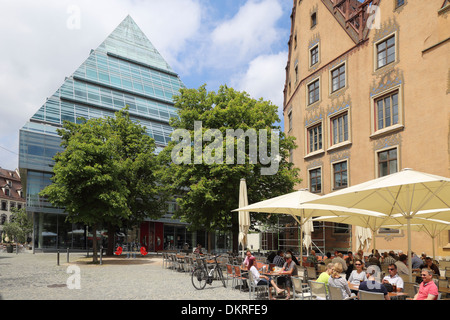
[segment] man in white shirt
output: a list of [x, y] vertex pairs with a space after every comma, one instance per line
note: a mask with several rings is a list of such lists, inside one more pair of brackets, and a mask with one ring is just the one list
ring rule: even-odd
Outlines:
[[388, 283], [396, 286], [396, 290], [394, 291], [400, 292], [403, 290], [404, 286], [404, 282], [402, 278], [397, 274], [397, 268], [396, 264], [389, 264], [388, 269], [389, 275], [387, 275], [383, 278], [382, 282], [383, 284]]

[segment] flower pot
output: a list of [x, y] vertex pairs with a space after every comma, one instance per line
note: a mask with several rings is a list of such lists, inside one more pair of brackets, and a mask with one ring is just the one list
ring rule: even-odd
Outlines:
[[7, 253], [13, 253], [13, 246], [12, 245], [8, 245], [7, 248]]

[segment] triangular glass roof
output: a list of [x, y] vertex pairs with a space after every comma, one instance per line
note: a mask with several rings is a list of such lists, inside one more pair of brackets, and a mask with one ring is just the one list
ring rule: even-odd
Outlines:
[[147, 129], [149, 135], [155, 138], [157, 144], [163, 146], [169, 142], [172, 129], [169, 125], [169, 118], [178, 116], [174, 105], [173, 96], [178, 94], [180, 88], [184, 87], [183, 83], [131, 17], [128, 15], [119, 25], [101, 44], [97, 49], [91, 51], [90, 55], [76, 71], [71, 76], [66, 78], [62, 86], [45, 103], [22, 129], [28, 131], [36, 131], [56, 135], [56, 127], [61, 126], [64, 120], [75, 122], [80, 117], [88, 119], [109, 116], [128, 105], [131, 117], [141, 122]]

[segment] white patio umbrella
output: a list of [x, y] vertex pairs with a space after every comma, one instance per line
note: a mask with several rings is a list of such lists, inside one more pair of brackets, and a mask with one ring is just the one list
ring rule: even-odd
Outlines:
[[[432, 240], [433, 259], [435, 259], [435, 239], [441, 232], [446, 230], [450, 230], [450, 222], [441, 220], [425, 218], [421, 218], [419, 213], [412, 219], [410, 224], [411, 230], [423, 232], [429, 235]], [[407, 229], [407, 224], [400, 224], [398, 225], [384, 225], [383, 228], [400, 229]]]
[[[400, 213], [407, 219], [407, 226], [411, 225], [410, 219], [415, 216], [417, 212], [422, 210], [445, 209], [450, 208], [450, 179], [448, 178], [415, 171], [411, 169], [403, 169], [402, 171], [340, 190], [323, 196], [319, 199], [311, 200], [309, 204], [324, 204], [341, 206], [349, 208], [358, 208], [367, 210], [380, 212], [389, 215]], [[411, 229], [407, 227], [408, 247], [408, 256], [411, 256]], [[411, 259], [408, 259], [408, 266], [411, 270]]]
[[[250, 224], [250, 215], [249, 211], [239, 211], [239, 241], [242, 245], [243, 251], [243, 255], [247, 244], [247, 235], [249, 230]], [[240, 179], [239, 198], [239, 206], [240, 208], [244, 207], [248, 205], [247, 188], [245, 179]]]
[[[258, 212], [272, 214], [285, 214], [293, 216], [303, 230], [304, 224], [313, 217], [324, 216], [332, 216], [337, 217], [343, 215], [367, 215], [375, 217], [386, 217], [385, 215], [377, 212], [371, 212], [366, 210], [352, 209], [330, 205], [304, 204], [301, 203], [320, 198], [321, 196], [310, 192], [307, 190], [304, 189], [262, 201], [243, 207], [233, 210], [234, 211], [241, 211]], [[301, 232], [300, 249], [300, 255], [303, 256], [303, 232]], [[300, 259], [302, 264], [303, 259]]]

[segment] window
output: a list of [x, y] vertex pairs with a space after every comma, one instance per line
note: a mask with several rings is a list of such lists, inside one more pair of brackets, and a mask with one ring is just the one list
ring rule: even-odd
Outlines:
[[320, 92], [319, 79], [308, 85], [308, 104], [311, 104], [318, 101], [320, 97]]
[[347, 161], [337, 163], [333, 164], [333, 187], [334, 189], [345, 188], [348, 186], [348, 168]]
[[350, 232], [351, 227], [347, 224], [338, 223], [334, 223], [333, 228], [333, 233], [336, 234], [349, 234]]
[[346, 75], [346, 68], [345, 64], [344, 64], [339, 67], [331, 71], [331, 77], [332, 81], [331, 86], [332, 92], [334, 92], [344, 87], [345, 87], [346, 81], [345, 77]]
[[288, 118], [289, 132], [292, 128], [292, 112], [291, 110], [288, 114]]
[[310, 191], [313, 193], [320, 193], [321, 191], [321, 168], [317, 168], [309, 171], [310, 177]]
[[7, 209], [7, 201], [2, 201], [1, 204], [1, 210], [6, 211]]
[[393, 36], [381, 42], [376, 45], [377, 51], [377, 68], [380, 68], [395, 61], [395, 36]]
[[322, 149], [322, 124], [320, 124], [315, 126], [308, 129], [308, 133], [309, 141], [308, 145], [309, 147], [308, 153], [314, 152]]
[[311, 28], [313, 28], [317, 23], [317, 15], [315, 11], [311, 16]]
[[398, 155], [397, 148], [393, 148], [395, 149], [386, 150], [378, 153], [378, 176], [380, 177], [395, 173], [398, 171]]
[[400, 7], [400, 6], [404, 5], [405, 1], [403, 0], [395, 0], [396, 2], [396, 7]]
[[376, 115], [376, 131], [399, 123], [399, 118], [398, 95], [398, 91], [387, 95], [379, 99], [375, 100]]
[[319, 59], [319, 46], [317, 45], [311, 49], [310, 50], [310, 66], [312, 66], [318, 63]]
[[331, 119], [331, 129], [332, 139], [331, 144], [334, 145], [350, 140], [349, 139], [348, 114], [347, 112], [344, 113], [339, 115]]
[[298, 71], [298, 64], [296, 64], [295, 67], [295, 84], [297, 84], [299, 76]]

